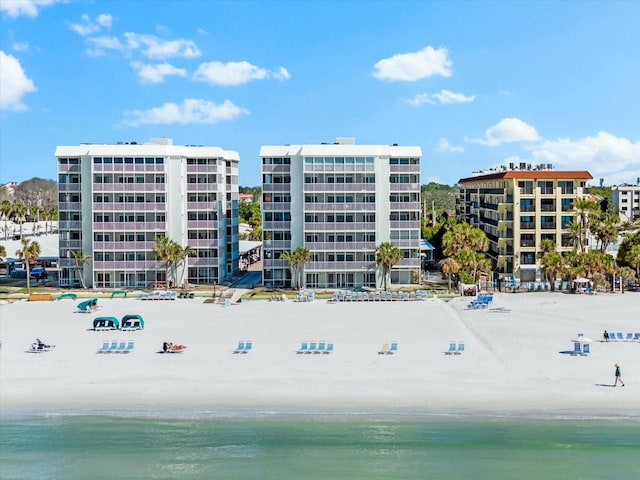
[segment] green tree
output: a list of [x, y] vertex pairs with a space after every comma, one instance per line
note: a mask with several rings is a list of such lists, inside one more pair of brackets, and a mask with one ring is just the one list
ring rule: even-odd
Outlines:
[[7, 239], [8, 237], [8, 228], [7, 223], [10, 217], [12, 210], [12, 205], [10, 201], [4, 198], [0, 204], [0, 212], [2, 216], [2, 220], [4, 221], [4, 238]]
[[311, 260], [311, 251], [304, 247], [298, 247], [291, 252], [284, 252], [281, 256], [288, 264], [292, 274], [292, 279], [296, 289], [302, 288], [303, 282], [302, 283], [304, 269], [304, 265]]
[[460, 269], [460, 267], [456, 260], [451, 257], [447, 257], [440, 261], [440, 265], [443, 273], [446, 274], [448, 282], [448, 288], [449, 294], [451, 291], [451, 281], [452, 275], [457, 274]]
[[629, 267], [636, 271], [636, 275], [640, 280], [640, 232], [635, 232], [637, 233], [630, 234], [625, 237], [618, 250], [617, 261], [619, 265]]
[[554, 241], [549, 239], [543, 239], [540, 244], [540, 250], [538, 253], [538, 257], [540, 261], [541, 270], [546, 280], [550, 282], [551, 287], [551, 291], [555, 291], [555, 281], [558, 275], [564, 271], [565, 267], [565, 262], [563, 257], [556, 249], [556, 245]]
[[157, 238], [153, 248], [153, 252], [159, 260], [165, 264], [165, 289], [169, 289], [170, 268], [179, 260], [182, 250], [182, 249], [178, 243], [164, 236]]
[[588, 199], [585, 198], [581, 199], [575, 199], [574, 208], [578, 216], [579, 228], [578, 248], [582, 251], [586, 245], [586, 236], [589, 230], [591, 217], [597, 213], [598, 208], [598, 204]]
[[4, 259], [7, 255], [6, 249], [4, 245], [0, 245], [0, 257], [2, 257]]
[[387, 279], [389, 276], [391, 268], [399, 262], [401, 256], [401, 252], [399, 248], [390, 242], [384, 242], [377, 246], [375, 256], [376, 254], [376, 264], [382, 267], [384, 280], [384, 290], [387, 291]]
[[26, 238], [21, 238], [22, 249], [17, 250], [15, 253], [18, 258], [25, 260], [26, 275], [27, 283], [27, 292], [30, 293], [30, 263], [37, 261], [40, 255], [41, 250], [40, 245], [36, 242]]
[[18, 202], [13, 205], [13, 212], [14, 222], [18, 223], [19, 225], [20, 238], [22, 238], [22, 226], [26, 220], [26, 207], [24, 203]]
[[188, 245], [183, 246], [185, 247], [180, 247], [180, 250], [178, 256], [179, 259], [182, 264], [182, 273], [180, 279], [177, 283], [178, 285], [182, 285], [185, 280], [184, 278], [187, 267], [187, 258], [194, 253], [194, 248]]
[[77, 273], [80, 278], [83, 289], [86, 289], [86, 285], [84, 277], [84, 266], [88, 263], [91, 258], [90, 256], [85, 254], [81, 248], [76, 250], [71, 250], [71, 254], [73, 258], [73, 263], [74, 269]]

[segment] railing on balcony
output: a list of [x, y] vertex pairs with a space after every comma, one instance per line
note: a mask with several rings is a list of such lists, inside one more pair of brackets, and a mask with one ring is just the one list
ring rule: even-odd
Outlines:
[[93, 241], [93, 251], [113, 251], [118, 250], [122, 251], [139, 250], [152, 250], [156, 244], [154, 242], [134, 241]]
[[556, 223], [554, 222], [544, 222], [542, 223], [541, 224], [541, 229], [555, 229], [556, 227]]
[[550, 211], [554, 211], [556, 210], [555, 205], [543, 204], [542, 204], [540, 208], [541, 211], [550, 212]]
[[535, 240], [529, 240], [521, 239], [520, 242], [520, 246], [523, 247], [535, 247]]
[[523, 212], [534, 212], [536, 208], [535, 209], [535, 205], [520, 205], [520, 211]]
[[520, 222], [520, 228], [523, 229], [535, 229], [535, 222]]

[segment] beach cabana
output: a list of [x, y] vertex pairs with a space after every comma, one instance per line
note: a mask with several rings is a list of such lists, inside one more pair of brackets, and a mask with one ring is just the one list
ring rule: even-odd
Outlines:
[[89, 313], [94, 310], [98, 308], [97, 304], [98, 300], [97, 298], [91, 298], [93, 299], [89, 299], [82, 302], [77, 305], [78, 311], [78, 312], [83, 313]]
[[110, 330], [119, 328], [119, 320], [115, 317], [98, 317], [93, 320], [93, 326], [94, 330]]
[[133, 330], [144, 329], [144, 320], [140, 315], [136, 314], [126, 314], [122, 319], [121, 326], [121, 330]]
[[594, 341], [589, 338], [583, 335], [579, 335], [571, 340], [574, 344], [574, 348], [573, 353], [575, 355], [587, 355], [590, 353], [590, 349], [589, 345]]

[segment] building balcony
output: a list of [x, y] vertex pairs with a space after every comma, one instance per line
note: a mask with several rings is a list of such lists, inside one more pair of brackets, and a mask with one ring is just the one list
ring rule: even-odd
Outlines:
[[126, 251], [141, 250], [148, 251], [153, 250], [155, 243], [153, 242], [127, 241], [93, 241], [93, 252], [104, 251]]
[[264, 221], [262, 226], [263, 232], [267, 231], [278, 230], [291, 230], [291, 221]]
[[542, 223], [541, 224], [541, 229], [546, 230], [556, 229], [556, 223], [554, 222], [544, 222]]
[[262, 212], [270, 211], [268, 212], [278, 211], [287, 212], [291, 211], [291, 202], [262, 202]]
[[420, 172], [420, 166], [419, 164], [407, 165], [402, 165], [394, 164], [389, 166], [390, 168], [390, 173], [412, 173], [419, 174]]
[[[263, 248], [276, 248], [289, 250], [291, 247], [291, 240], [263, 240]], [[305, 243], [306, 248], [313, 249], [308, 243]], [[314, 245], [316, 244], [311, 244]]]
[[420, 211], [421, 207], [420, 202], [390, 202], [389, 207], [391, 211]]
[[80, 171], [80, 165], [78, 164], [62, 164], [58, 163], [57, 169], [58, 173], [79, 173]]
[[59, 240], [59, 248], [76, 250], [82, 248], [82, 240], [77, 240], [73, 239], [75, 240]]
[[540, 207], [540, 211], [545, 212], [555, 212], [556, 210], [556, 209], [555, 205], [542, 204]]
[[60, 202], [59, 201], [58, 206], [59, 211], [80, 211], [82, 208], [82, 203], [78, 202]]
[[221, 225], [220, 221], [216, 220], [187, 220], [187, 228], [192, 229], [218, 229]]
[[60, 220], [62, 221], [58, 221], [58, 229], [59, 231], [74, 230], [82, 230], [82, 222], [80, 221], [75, 221], [77, 220], [72, 221]]
[[217, 173], [218, 169], [217, 170], [217, 165], [186, 165], [186, 173], [202, 173], [213, 174]]
[[132, 231], [130, 230], [139, 231], [143, 230], [152, 231], [166, 231], [166, 222], [93, 222], [93, 228], [94, 232], [105, 231]]
[[305, 193], [315, 192], [336, 193], [359, 193], [376, 192], [375, 184], [367, 183], [305, 183], [303, 189]]
[[220, 202], [216, 201], [209, 202], [187, 202], [187, 210], [190, 211], [202, 210], [205, 211], [217, 211], [217, 207]]
[[529, 240], [521, 239], [520, 242], [520, 246], [524, 248], [535, 248], [535, 240]]
[[305, 222], [304, 226], [305, 232], [316, 231], [333, 231], [370, 232], [375, 232], [376, 226], [376, 222], [336, 222], [332, 223], [318, 222]]
[[166, 207], [166, 203], [160, 203], [150, 202], [146, 203], [140, 202], [93, 202], [92, 207], [94, 212], [164, 212]]
[[536, 206], [534, 205], [520, 205], [520, 211], [523, 212], [535, 212], [536, 210]]
[[159, 193], [166, 193], [166, 184], [162, 183], [93, 183], [92, 186], [93, 193], [98, 193], [102, 192], [107, 193], [121, 193], [125, 192], [138, 193], [148, 192]]
[[74, 193], [81, 192], [81, 184], [79, 183], [59, 183], [58, 186], [58, 191], [59, 193], [68, 192], [72, 192]]
[[290, 192], [290, 185], [289, 183], [286, 183], [282, 184], [263, 184], [263, 194], [265, 193], [276, 192]]
[[189, 239], [187, 242], [191, 247], [196, 248], [204, 248], [215, 247], [219, 246], [219, 239]]
[[305, 242], [305, 247], [314, 252], [321, 252], [319, 251], [332, 252], [341, 251], [374, 252], [376, 248], [375, 242]]
[[359, 211], [368, 212], [373, 212], [376, 208], [375, 203], [367, 202], [369, 203], [361, 202], [355, 202], [351, 203], [305, 203], [304, 208], [306, 212], [327, 212], [331, 213], [336, 212], [355, 212]]
[[290, 173], [291, 165], [287, 164], [262, 164], [262, 174], [279, 173]]
[[389, 223], [391, 229], [411, 229], [420, 230], [420, 220], [409, 220], [403, 221], [395, 220], [391, 220]]
[[375, 270], [376, 266], [375, 262], [367, 261], [326, 261], [322, 262], [310, 262], [305, 265], [304, 269], [306, 273], [312, 272], [327, 271], [331, 272], [338, 271], [356, 271]]
[[390, 183], [390, 193], [399, 192], [420, 192], [420, 185], [416, 183]]
[[535, 222], [520, 222], [520, 229], [523, 230], [535, 230]]
[[107, 271], [120, 270], [140, 271], [143, 270], [164, 270], [165, 267], [164, 262], [158, 261], [138, 261], [133, 260], [129, 261], [93, 261], [93, 268], [94, 272], [101, 270]]

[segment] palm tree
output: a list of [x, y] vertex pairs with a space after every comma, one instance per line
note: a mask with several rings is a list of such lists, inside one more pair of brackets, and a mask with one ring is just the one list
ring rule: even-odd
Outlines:
[[26, 209], [25, 204], [19, 202], [13, 205], [13, 211], [14, 221], [19, 224], [20, 239], [22, 237], [22, 226], [25, 221]]
[[83, 289], [86, 289], [86, 286], [84, 278], [84, 265], [90, 261], [91, 257], [85, 254], [81, 248], [77, 250], [71, 250], [71, 254], [73, 258], [73, 263], [74, 269], [78, 274], [80, 278]]
[[590, 218], [597, 210], [598, 206], [596, 203], [585, 198], [577, 199], [574, 203], [574, 207], [578, 215], [580, 228], [579, 244], [579, 248], [582, 252], [586, 244], [586, 235], [590, 226]]
[[1, 202], [0, 207], [0, 212], [2, 216], [2, 220], [4, 221], [4, 238], [7, 239], [8, 235], [8, 230], [7, 223], [12, 210], [12, 206], [10, 201], [5, 199]]
[[168, 291], [169, 285], [169, 271], [171, 266], [177, 262], [180, 257], [180, 253], [182, 249], [179, 244], [165, 236], [157, 238], [153, 248], [153, 252], [159, 260], [165, 263], [165, 287]]
[[302, 288], [302, 283], [304, 264], [308, 263], [311, 259], [311, 253], [306, 247], [298, 247], [291, 252], [285, 252], [279, 257], [287, 261], [292, 274], [292, 279], [296, 289]]
[[621, 281], [621, 291], [624, 292], [624, 284], [629, 281], [633, 280], [635, 278], [635, 274], [634, 270], [629, 267], [624, 266], [626, 267], [619, 267], [617, 270], [617, 274]]
[[7, 256], [6, 249], [4, 245], [0, 245], [0, 257], [4, 258], [3, 259]]
[[537, 255], [540, 260], [541, 270], [543, 273], [546, 280], [550, 282], [551, 286], [551, 291], [555, 291], [555, 281], [559, 273], [563, 271], [564, 265], [564, 260], [561, 254], [556, 251], [556, 245], [554, 241], [550, 239], [543, 239], [540, 243], [540, 250]]
[[36, 242], [25, 238], [21, 238], [22, 248], [16, 251], [15, 253], [18, 258], [25, 260], [26, 269], [27, 287], [27, 292], [30, 293], [30, 263], [35, 261], [39, 258], [41, 250], [40, 245]]
[[451, 279], [452, 275], [457, 274], [460, 269], [460, 267], [456, 260], [451, 257], [448, 257], [440, 261], [440, 265], [443, 273], [447, 274], [448, 284], [448, 288], [449, 294], [451, 291]]
[[389, 242], [383, 242], [376, 249], [376, 265], [382, 266], [384, 281], [384, 290], [387, 291], [387, 281], [391, 268], [399, 262], [401, 254], [400, 248]]
[[31, 219], [33, 223], [33, 231], [34, 235], [36, 234], [39, 227], [39, 222], [40, 218], [41, 208], [37, 206], [33, 206], [32, 208], [31, 206], [30, 213]]
[[187, 259], [194, 251], [193, 247], [187, 245], [183, 246], [185, 247], [181, 247], [178, 257], [183, 264], [182, 273], [180, 280], [177, 284], [182, 285], [184, 281], [184, 275], [187, 268]]

